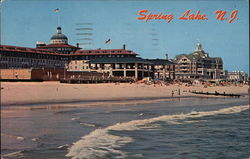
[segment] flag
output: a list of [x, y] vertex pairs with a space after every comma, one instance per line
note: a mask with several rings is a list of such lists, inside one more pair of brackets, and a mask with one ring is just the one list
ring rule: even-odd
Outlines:
[[109, 44], [111, 40], [109, 38], [106, 42], [105, 40], [105, 44]]
[[57, 9], [54, 10], [54, 12], [59, 12], [60, 11], [58, 7]]

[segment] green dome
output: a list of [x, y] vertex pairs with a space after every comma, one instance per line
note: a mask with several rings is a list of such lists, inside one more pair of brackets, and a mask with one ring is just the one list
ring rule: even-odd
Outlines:
[[68, 39], [65, 35], [61, 33], [61, 27], [58, 27], [57, 29], [57, 33], [51, 37], [51, 40], [68, 40]]

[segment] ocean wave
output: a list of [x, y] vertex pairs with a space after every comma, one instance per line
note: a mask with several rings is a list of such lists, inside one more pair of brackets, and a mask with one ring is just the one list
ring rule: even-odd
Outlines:
[[95, 124], [87, 123], [81, 123], [79, 124], [87, 127], [96, 127], [96, 125]]
[[241, 106], [237, 106], [211, 111], [198, 112], [194, 111], [186, 114], [168, 115], [165, 115], [153, 118], [141, 120], [135, 120], [128, 122], [122, 123], [118, 123], [114, 125], [107, 127], [103, 129], [97, 129], [87, 135], [82, 137], [79, 141], [75, 142], [68, 152], [67, 157], [72, 157], [72, 159], [78, 159], [98, 157], [104, 157], [109, 154], [114, 154], [114, 157], [111, 158], [123, 158], [127, 157], [127, 153], [119, 150], [119, 147], [134, 141], [131, 137], [112, 135], [114, 134], [108, 133], [111, 131], [132, 131], [146, 129], [155, 129], [161, 126], [156, 122], [166, 122], [172, 124], [184, 124], [189, 123], [182, 119], [195, 118], [217, 115], [222, 114], [230, 114], [239, 113], [248, 109], [249, 109], [249, 105], [243, 105]]
[[16, 157], [14, 158], [19, 157], [23, 157], [23, 152], [25, 151], [16, 151], [14, 152], [13, 152], [1, 155], [1, 159], [9, 158], [12, 157], [10, 158]]
[[79, 117], [75, 117], [71, 118], [72, 121], [79, 120], [81, 118]]
[[64, 144], [66, 145], [61, 145], [56, 148], [58, 149], [69, 149], [67, 148], [71, 145], [68, 144]]

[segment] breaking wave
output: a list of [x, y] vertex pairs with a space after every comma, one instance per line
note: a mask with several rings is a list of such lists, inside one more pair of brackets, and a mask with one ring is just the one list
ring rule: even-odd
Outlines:
[[26, 152], [24, 151], [16, 151], [14, 152], [13, 152], [1, 155], [1, 159], [10, 158], [10, 157], [13, 158], [13, 157], [18, 158], [23, 157], [23, 152]]
[[[166, 122], [170, 124], [187, 124], [191, 122], [183, 119], [194, 118], [217, 115], [222, 114], [230, 114], [239, 113], [248, 109], [249, 109], [249, 105], [243, 105], [241, 106], [237, 106], [226, 108], [221, 109], [213, 111], [209, 111], [199, 112], [193, 111], [189, 113], [185, 114], [169, 115], [165, 115], [153, 118], [141, 120], [135, 120], [128, 122], [122, 123], [118, 123], [114, 125], [101, 129], [97, 129], [87, 135], [82, 137], [79, 141], [75, 142], [71, 148], [70, 147], [68, 152], [67, 157], [72, 157], [72, 159], [94, 158], [95, 157], [106, 157], [112, 154], [112, 158], [123, 158], [127, 157], [127, 153], [118, 149], [122, 146], [134, 141], [132, 137], [120, 136], [109, 133], [112, 131], [131, 131], [147, 129], [147, 130], [160, 128], [160, 124], [157, 124], [157, 122]], [[199, 122], [198, 120], [194, 122]]]

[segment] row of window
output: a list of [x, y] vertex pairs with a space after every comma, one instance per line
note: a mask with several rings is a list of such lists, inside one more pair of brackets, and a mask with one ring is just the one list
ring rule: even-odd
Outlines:
[[55, 55], [42, 54], [34, 53], [23, 53], [7, 52], [2, 52], [5, 54], [1, 54], [3, 58], [4, 57], [10, 57], [25, 58], [40, 59], [58, 60], [66, 60], [69, 58]]
[[7, 69], [14, 68], [64, 68], [63, 66], [65, 65], [55, 64], [51, 64], [51, 65], [40, 63], [23, 64], [19, 63], [11, 63], [13, 64], [5, 63], [1, 63], [0, 66], [1, 64], [1, 68], [9, 68]]
[[119, 57], [117, 58], [122, 57], [130, 57], [132, 56], [122, 55], [93, 55], [87, 56], [89, 55], [85, 56], [74, 56], [70, 57], [71, 59], [69, 60], [81, 60], [79, 59], [84, 60], [86, 60], [98, 58], [105, 58], [110, 57], [108, 58], [113, 57], [111, 58]]
[[6, 57], [3, 56], [2, 58], [1, 56], [1, 61], [14, 62], [12, 63], [19, 62], [32, 62], [36, 63], [34, 62], [39, 62], [51, 64], [56, 63], [65, 63], [65, 61], [57, 60], [51, 60], [39, 59], [23, 58]]

